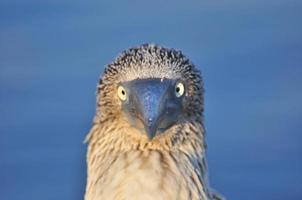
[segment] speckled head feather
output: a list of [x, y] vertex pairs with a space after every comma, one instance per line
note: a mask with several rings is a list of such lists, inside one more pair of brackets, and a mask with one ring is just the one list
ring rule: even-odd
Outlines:
[[[120, 104], [116, 94], [118, 83], [139, 79], [157, 78], [164, 79], [179, 79], [187, 84], [187, 92], [185, 98], [188, 100], [184, 101], [189, 104], [186, 106], [188, 115], [198, 117], [198, 120], [202, 121], [203, 105], [203, 94], [204, 90], [201, 75], [199, 70], [179, 51], [172, 49], [165, 48], [150, 44], [146, 44], [141, 46], [124, 51], [114, 62], [106, 66], [104, 73], [99, 82], [98, 89], [98, 99], [97, 97], [98, 107], [97, 115], [101, 118], [105, 115], [106, 119], [111, 114], [116, 117], [115, 107]], [[118, 108], [116, 112], [120, 112]]]
[[[88, 143], [87, 163], [88, 167], [88, 173], [85, 200], [137, 200], [141, 199], [148, 200], [209, 200], [220, 199], [209, 188], [207, 181], [207, 168], [205, 158], [205, 149], [203, 120], [203, 85], [201, 75], [197, 68], [179, 51], [148, 44], [124, 51], [115, 61], [107, 66], [97, 88], [97, 111], [92, 128], [86, 139]], [[130, 125], [123, 113], [121, 99], [118, 98], [117, 91], [120, 84], [140, 80], [144, 81], [150, 79], [158, 81], [171, 80], [177, 80], [185, 84], [185, 92], [181, 100], [181, 117], [171, 126], [150, 140], [137, 129]]]

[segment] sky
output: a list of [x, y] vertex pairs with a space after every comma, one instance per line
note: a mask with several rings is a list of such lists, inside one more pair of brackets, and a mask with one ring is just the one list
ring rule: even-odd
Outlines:
[[52, 200], [83, 200], [86, 180], [86, 146], [83, 142], [91, 126], [95, 110], [95, 95], [96, 85], [105, 65], [111, 62], [122, 50], [145, 43], [152, 43], [181, 50], [202, 72], [205, 86], [205, 120], [209, 174], [211, 185], [228, 199], [243, 199], [247, 200], [262, 199], [302, 199], [302, 120], [302, 28], [301, 24], [302, 12], [302, 2], [298, 0], [248, 0], [244, 1], [234, 0], [142, 1], [134, 0], [124, 1], [14, 0], [0, 0], [0, 199], [7, 200], [35, 199]]

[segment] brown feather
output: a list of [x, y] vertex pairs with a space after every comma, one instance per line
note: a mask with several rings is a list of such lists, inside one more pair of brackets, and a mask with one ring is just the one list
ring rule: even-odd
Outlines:
[[[112, 200], [133, 200], [137, 199], [152, 200], [170, 200], [174, 199], [185, 200], [200, 200], [217, 199], [216, 195], [211, 192], [207, 183], [207, 168], [205, 160], [205, 148], [203, 120], [203, 88], [201, 74], [195, 67], [181, 52], [152, 45], [144, 45], [126, 51], [117, 58], [114, 63], [108, 65], [98, 87], [97, 108], [96, 114], [92, 128], [86, 139], [88, 146], [87, 160], [88, 172], [85, 200]], [[189, 85], [185, 98], [186, 103], [183, 118], [176, 124], [150, 141], [129, 124], [121, 111], [121, 104], [116, 94], [117, 85], [122, 82], [145, 78], [178, 79], [185, 81]]]

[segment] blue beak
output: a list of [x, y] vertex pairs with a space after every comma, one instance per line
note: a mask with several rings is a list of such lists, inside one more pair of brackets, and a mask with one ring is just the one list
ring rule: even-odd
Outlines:
[[158, 134], [159, 128], [167, 128], [171, 123], [175, 122], [179, 108], [180, 102], [174, 96], [174, 86], [172, 80], [149, 79], [145, 79], [139, 80], [139, 79], [127, 83], [126, 87], [130, 90], [129, 98], [129, 102], [124, 106], [124, 111], [126, 111], [129, 121], [136, 122], [132, 125], [137, 126], [137, 120], [141, 123], [149, 140], [151, 140]]

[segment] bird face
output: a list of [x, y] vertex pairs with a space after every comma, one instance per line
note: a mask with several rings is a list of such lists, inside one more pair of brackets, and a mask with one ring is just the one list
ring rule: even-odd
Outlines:
[[203, 95], [203, 87], [201, 75], [199, 71], [180, 51], [159, 47], [155, 45], [142, 45], [142, 46], [124, 51], [115, 61], [107, 65], [97, 87], [97, 107], [96, 116], [94, 119], [94, 124], [101, 124], [102, 130], [102, 134], [109, 136], [113, 134], [117, 136], [126, 137], [131, 144], [140, 146], [141, 142], [146, 142], [145, 138], [149, 138], [150, 145], [157, 144], [156, 147], [176, 144], [184, 138], [189, 138], [188, 130], [191, 129], [202, 131]]
[[148, 79], [138, 79], [126, 82], [120, 83], [117, 89], [117, 94], [122, 104], [121, 108], [123, 113], [129, 124], [130, 124], [144, 134], [151, 140], [157, 135], [162, 133], [179, 121], [182, 115], [184, 107], [184, 97], [186, 92], [184, 83], [178, 80], [168, 79], [150, 78]]

